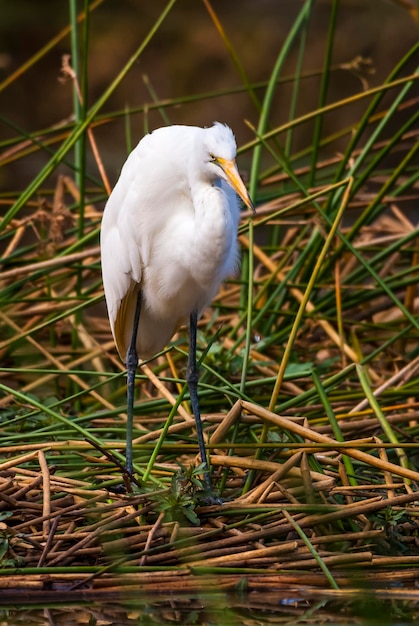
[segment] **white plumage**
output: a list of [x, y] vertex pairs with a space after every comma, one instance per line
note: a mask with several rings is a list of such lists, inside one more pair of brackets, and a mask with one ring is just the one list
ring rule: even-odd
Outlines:
[[131, 338], [138, 288], [142, 291], [141, 316], [137, 338], [137, 352], [141, 358], [150, 358], [165, 346], [181, 324], [185, 323], [194, 309], [201, 313], [216, 294], [223, 280], [234, 273], [237, 267], [237, 229], [239, 217], [238, 193], [248, 207], [252, 205], [234, 164], [237, 146], [230, 127], [217, 123], [209, 128], [174, 126], [161, 128], [145, 136], [129, 156], [104, 211], [101, 234], [102, 273], [110, 324], [121, 359], [125, 360]]
[[187, 377], [207, 489], [211, 489], [197, 393], [196, 340], [197, 318], [214, 297], [224, 279], [235, 272], [238, 260], [237, 231], [239, 216], [238, 194], [249, 208], [253, 206], [235, 165], [236, 143], [231, 128], [218, 123], [210, 128], [175, 126], [161, 128], [144, 137], [130, 155], [122, 169], [120, 177], [105, 207], [101, 230], [101, 250], [103, 282], [111, 329], [121, 358], [127, 365], [127, 425], [126, 468], [129, 475], [133, 475], [132, 431], [133, 427], [135, 374], [139, 356], [144, 359], [151, 358], [166, 345], [179, 326], [190, 320], [190, 348], [187, 371]]

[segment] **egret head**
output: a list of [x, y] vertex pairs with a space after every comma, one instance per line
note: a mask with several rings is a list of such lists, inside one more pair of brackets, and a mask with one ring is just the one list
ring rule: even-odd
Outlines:
[[239, 174], [235, 161], [237, 147], [234, 135], [231, 129], [226, 125], [216, 122], [212, 127], [203, 129], [203, 140], [201, 146], [202, 150], [201, 155], [205, 162], [205, 172], [210, 180], [222, 179], [230, 185], [242, 200], [247, 207], [254, 211], [254, 207], [252, 203], [246, 188]]

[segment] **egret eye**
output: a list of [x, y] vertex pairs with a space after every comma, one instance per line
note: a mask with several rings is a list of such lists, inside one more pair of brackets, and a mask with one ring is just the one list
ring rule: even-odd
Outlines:
[[209, 155], [210, 159], [210, 162], [213, 163], [217, 164], [218, 163], [217, 158], [214, 154], [210, 153]]

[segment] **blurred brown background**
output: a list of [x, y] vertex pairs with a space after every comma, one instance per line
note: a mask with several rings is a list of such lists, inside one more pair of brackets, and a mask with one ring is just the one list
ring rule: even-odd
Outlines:
[[[140, 106], [152, 100], [142, 79], [146, 73], [159, 98], [168, 99], [217, 90], [239, 88], [242, 81], [203, 3], [199, 1], [178, 0], [158, 32], [128, 75], [101, 112]], [[417, 39], [418, 29], [409, 7], [415, 4], [408, 0], [340, 0], [333, 58], [333, 65], [349, 63], [358, 55], [371, 59], [375, 73], [367, 76], [368, 85], [379, 85]], [[212, 5], [226, 32], [250, 81], [264, 81], [268, 79], [282, 45], [303, 2], [299, 0], [212, 0]], [[91, 104], [100, 96], [144, 38], [167, 3], [163, 0], [105, 0], [90, 16], [89, 69], [89, 98]], [[73, 108], [71, 84], [59, 82], [61, 55], [70, 51], [70, 40], [68, 35], [42, 59], [1, 93], [1, 116], [28, 132], [39, 131], [71, 117]], [[69, 3], [63, 0], [2, 0], [0, 27], [0, 82], [20, 66], [69, 23]], [[232, 125], [239, 143], [253, 138], [244, 120], [257, 124], [258, 113], [246, 93], [219, 97], [167, 109], [167, 115], [172, 123], [208, 125], [215, 119]], [[331, 0], [319, 0], [314, 6], [308, 32], [304, 71], [322, 70], [331, 8]], [[114, 180], [126, 155], [124, 120], [120, 120], [95, 130], [101, 154], [110, 176]], [[0, 174], [2, 189], [21, 188], [31, 180], [43, 163], [43, 155], [39, 154], [8, 166]], [[353, 94], [362, 88], [360, 78], [348, 70], [338, 69], [332, 73], [328, 96], [330, 102]], [[328, 132], [332, 132], [359, 118], [368, 101], [364, 100], [350, 108], [346, 107], [325, 118]], [[278, 87], [270, 122], [273, 127], [287, 119], [292, 84], [285, 84]], [[319, 76], [302, 81], [298, 109], [298, 114], [317, 108]], [[142, 115], [132, 116], [133, 143], [143, 135], [145, 122]], [[298, 128], [294, 148], [310, 142], [310, 126]], [[282, 76], [295, 72], [298, 49], [296, 45], [285, 64]], [[149, 113], [147, 123], [151, 129], [164, 123], [159, 112]], [[0, 140], [18, 135], [1, 119]], [[78, 2], [79, 11], [83, 10], [83, 2]], [[259, 98], [263, 99], [263, 90], [258, 90]]]

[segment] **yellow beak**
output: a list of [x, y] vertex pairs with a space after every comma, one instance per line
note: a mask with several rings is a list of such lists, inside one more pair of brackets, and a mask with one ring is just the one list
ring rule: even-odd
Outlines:
[[217, 163], [221, 168], [224, 172], [227, 178], [229, 183], [234, 190], [242, 200], [247, 207], [255, 214], [255, 208], [251, 200], [247, 190], [240, 176], [236, 165], [235, 160], [229, 160], [218, 157], [216, 159]]

